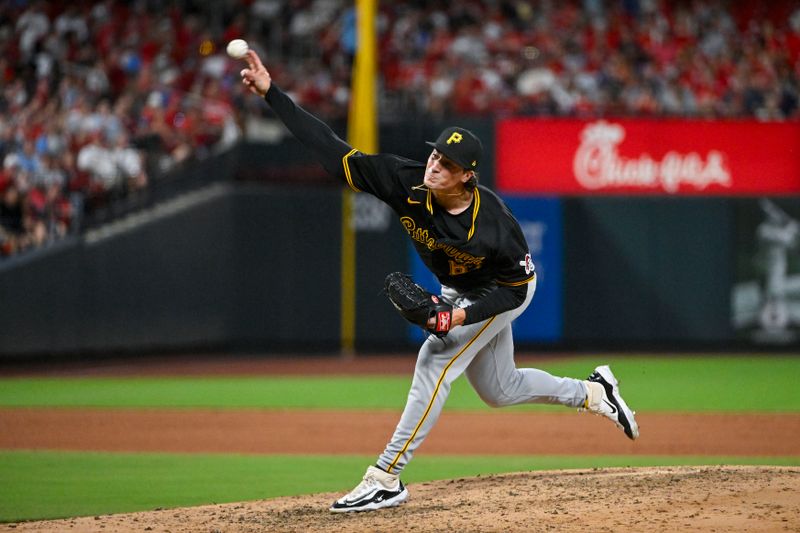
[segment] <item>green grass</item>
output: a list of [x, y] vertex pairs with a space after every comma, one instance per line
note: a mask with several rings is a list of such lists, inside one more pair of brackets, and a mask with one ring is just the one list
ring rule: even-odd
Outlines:
[[547, 370], [557, 375], [584, 376], [587, 368], [597, 364], [610, 363], [627, 402], [638, 411], [756, 411], [787, 412], [800, 411], [800, 396], [796, 392], [796, 382], [800, 372], [800, 356], [770, 356], [757, 354], [748, 356], [663, 356], [647, 357], [569, 358], [546, 366]]
[[[75, 452], [0, 452], [0, 521], [5, 522], [114, 513], [263, 499], [289, 495], [347, 491], [359, 481], [365, 467], [374, 460], [374, 456], [206, 455], [94, 453]], [[424, 456], [416, 459], [403, 474], [404, 481], [410, 483], [505, 472], [621, 466], [745, 464], [800, 465], [800, 458], [613, 456], [594, 457], [578, 456], [467, 456], [445, 457]]]
[[[284, 456], [133, 454], [32, 451], [0, 451], [0, 522], [111, 513], [260, 499], [296, 494], [350, 490], [374, 456]], [[410, 381], [410, 376], [299, 376], [193, 378], [0, 378], [0, 407], [192, 408], [339, 409], [403, 409]], [[800, 412], [800, 395], [796, 394], [796, 380], [800, 372], [800, 357], [754, 355], [749, 357], [575, 357], [542, 363], [539, 367], [554, 374], [584, 378], [596, 364], [611, 363], [628, 403], [640, 412]], [[623, 466], [713, 464], [763, 464], [800, 465], [800, 457], [732, 457], [550, 456], [436, 457], [424, 455], [414, 459], [402, 477], [409, 483], [512, 471]], [[488, 410], [463, 378], [456, 381], [446, 410]], [[556, 406], [525, 406], [511, 409], [564, 409]]]
[[[25, 406], [190, 408], [194, 407], [225, 408], [403, 409], [411, 378], [407, 376], [324, 376], [302, 377], [297, 376], [178, 378], [0, 378], [0, 406], [17, 407]], [[640, 412], [667, 411], [753, 411], [786, 412], [800, 411], [800, 395], [796, 394], [796, 380], [800, 372], [800, 357], [756, 356], [748, 357], [582, 357], [544, 363], [539, 367], [554, 374], [584, 378], [596, 364], [609, 362], [618, 378], [627, 402]], [[450, 410], [487, 409], [462, 376], [455, 384], [446, 408]], [[563, 409], [559, 407], [524, 406], [511, 409]]]

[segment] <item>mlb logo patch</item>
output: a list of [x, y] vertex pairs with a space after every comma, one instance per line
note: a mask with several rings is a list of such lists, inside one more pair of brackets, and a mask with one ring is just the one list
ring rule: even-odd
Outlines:
[[534, 265], [532, 261], [531, 253], [528, 253], [523, 260], [518, 263], [524, 268], [527, 275], [534, 271]]

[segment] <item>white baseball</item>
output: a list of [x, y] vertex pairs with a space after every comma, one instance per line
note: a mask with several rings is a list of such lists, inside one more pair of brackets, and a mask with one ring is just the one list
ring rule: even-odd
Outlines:
[[245, 40], [241, 39], [234, 39], [229, 42], [226, 49], [228, 55], [232, 58], [236, 59], [240, 59], [245, 56], [249, 49], [249, 45]]

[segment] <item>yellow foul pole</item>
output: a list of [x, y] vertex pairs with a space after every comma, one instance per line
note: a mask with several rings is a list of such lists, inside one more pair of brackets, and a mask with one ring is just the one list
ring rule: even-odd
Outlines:
[[[356, 0], [357, 44], [351, 83], [351, 96], [348, 120], [348, 143], [363, 153], [376, 153], [378, 149], [376, 93], [375, 79], [377, 70], [375, 20], [378, 0]], [[341, 276], [341, 352], [346, 355], [353, 354], [354, 350], [356, 327], [356, 257], [355, 192], [345, 187], [342, 197], [342, 245]]]

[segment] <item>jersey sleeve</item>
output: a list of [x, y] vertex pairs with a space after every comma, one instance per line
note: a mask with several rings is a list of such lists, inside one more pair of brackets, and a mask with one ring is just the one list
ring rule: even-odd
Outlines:
[[505, 224], [501, 225], [500, 235], [505, 236], [501, 240], [494, 258], [496, 273], [496, 288], [470, 306], [465, 308], [466, 316], [465, 324], [475, 323], [522, 305], [527, 295], [527, 286], [534, 278], [534, 266], [522, 230], [510, 212], [504, 212], [503, 216]]
[[507, 208], [504, 212], [504, 229], [500, 232], [503, 237], [502, 244], [497, 250], [495, 257], [496, 271], [496, 282], [501, 286], [518, 286], [527, 284], [533, 279], [535, 267], [532, 261], [528, 246], [523, 233], [518, 223]]
[[343, 160], [348, 154], [352, 154], [355, 150], [335, 134], [329, 126], [297, 104], [273, 83], [264, 98], [278, 117], [286, 126], [293, 135], [311, 151], [314, 157], [325, 169], [331, 175], [345, 181], [346, 175]]
[[389, 201], [393, 191], [398, 190], [395, 186], [399, 179], [398, 172], [402, 168], [421, 164], [401, 157], [389, 154], [368, 155], [358, 151], [336, 135], [329, 126], [297, 104], [273, 83], [265, 96], [267, 102], [281, 121], [286, 125], [290, 132], [310, 150], [315, 158], [329, 174], [344, 181], [354, 190], [368, 192], [385, 201]]
[[520, 285], [518, 286], [499, 286], [473, 304], [464, 309], [466, 314], [464, 325], [476, 323], [487, 319], [491, 317], [520, 306], [525, 300], [527, 293], [527, 285]]
[[404, 168], [420, 167], [420, 163], [415, 162], [402, 157], [390, 154], [382, 154], [368, 155], [354, 150], [351, 154], [347, 155], [343, 161], [346, 182], [354, 190], [358, 192], [367, 192], [388, 203], [392, 204], [392, 196], [401, 193], [403, 189], [399, 183], [400, 179], [400, 174]]

